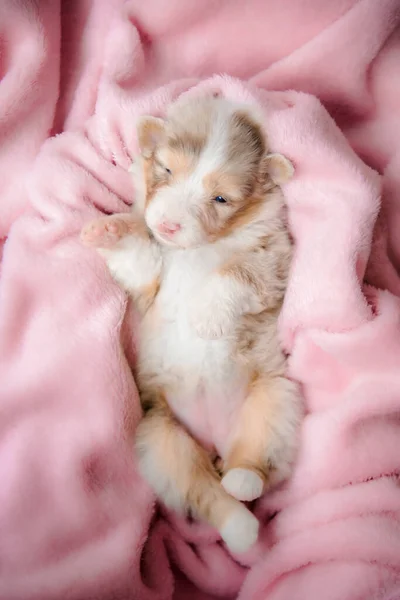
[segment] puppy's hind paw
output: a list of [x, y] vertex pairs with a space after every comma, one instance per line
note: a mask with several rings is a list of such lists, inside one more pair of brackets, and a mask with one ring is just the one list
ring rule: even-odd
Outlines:
[[221, 537], [231, 552], [237, 554], [246, 552], [252, 548], [257, 541], [258, 537], [259, 529], [260, 524], [254, 515], [243, 506], [239, 506], [237, 510], [232, 513], [226, 520], [223, 526], [220, 530]]
[[260, 475], [250, 469], [242, 468], [233, 468], [226, 473], [222, 479], [222, 485], [229, 494], [238, 500], [243, 501], [252, 501], [258, 498], [263, 494], [264, 488], [264, 482]]

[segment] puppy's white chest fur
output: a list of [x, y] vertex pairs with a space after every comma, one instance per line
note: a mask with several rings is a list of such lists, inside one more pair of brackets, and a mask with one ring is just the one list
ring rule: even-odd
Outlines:
[[153, 306], [144, 317], [141, 328], [140, 355], [147, 365], [142, 364], [142, 368], [158, 371], [162, 377], [166, 376], [167, 380], [179, 382], [186, 388], [197, 389], [199, 384], [204, 386], [222, 378], [230, 362], [231, 342], [226, 339], [208, 340], [200, 338], [191, 322], [191, 310], [195, 302], [199, 303], [210, 281], [211, 274], [221, 262], [221, 253], [209, 248], [191, 250], [175, 251], [165, 256], [160, 290]]
[[[139, 339], [139, 368], [142, 374], [148, 375], [162, 387], [173, 410], [204, 442], [219, 446], [218, 440], [226, 438], [226, 430], [236, 409], [244, 399], [247, 385], [246, 376], [237, 364], [234, 357], [235, 336], [224, 336], [216, 340], [201, 339], [191, 320], [193, 305], [201, 306], [214, 271], [229, 257], [227, 250], [210, 246], [191, 250], [180, 250], [168, 253], [164, 257], [161, 287], [154, 304], [145, 316], [141, 324]], [[208, 305], [205, 310], [213, 309]]]

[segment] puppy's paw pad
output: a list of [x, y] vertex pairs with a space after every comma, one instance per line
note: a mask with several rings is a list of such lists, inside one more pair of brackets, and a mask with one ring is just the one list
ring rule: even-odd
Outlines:
[[238, 500], [243, 501], [252, 501], [258, 498], [263, 494], [264, 488], [264, 481], [257, 473], [249, 469], [241, 468], [235, 468], [228, 471], [223, 478], [221, 483], [225, 490], [232, 496]]
[[253, 545], [257, 542], [259, 530], [259, 522], [255, 516], [243, 506], [240, 506], [231, 513], [220, 530], [221, 537], [231, 552], [237, 554], [246, 552], [251, 549]]
[[93, 221], [84, 227], [81, 232], [81, 240], [86, 245], [101, 248], [112, 248], [122, 238], [126, 231], [125, 222], [116, 220], [97, 219], [99, 220]]

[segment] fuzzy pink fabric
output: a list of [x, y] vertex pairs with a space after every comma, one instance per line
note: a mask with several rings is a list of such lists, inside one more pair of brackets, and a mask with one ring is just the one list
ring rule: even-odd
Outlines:
[[[397, 476], [400, 459], [400, 268], [400, 77], [400, 13], [398, 0], [235, 0], [127, 0], [1, 0], [0, 13], [0, 236], [7, 238], [0, 267], [0, 600], [172, 600], [221, 598], [247, 600], [398, 600], [400, 579], [400, 489]], [[263, 105], [271, 146], [292, 158], [297, 175], [285, 188], [297, 251], [281, 322], [282, 340], [291, 353], [290, 371], [303, 385], [307, 409], [298, 464], [291, 482], [258, 503], [255, 510], [265, 524], [259, 545], [247, 557], [230, 557], [212, 530], [154, 509], [153, 495], [136, 474], [125, 426], [139, 419], [137, 392], [120, 344], [121, 333], [128, 359], [132, 357], [129, 332], [123, 325], [125, 298], [111, 280], [101, 260], [79, 244], [78, 234], [84, 222], [101, 212], [125, 211], [133, 199], [132, 181], [126, 170], [136, 149], [135, 118], [142, 113], [162, 114], [166, 105], [182, 92], [199, 94], [208, 89]], [[317, 95], [336, 121], [338, 127], [315, 97], [300, 92]], [[382, 188], [382, 208], [372, 238]], [[248, 82], [226, 77], [208, 77], [221, 72]]]

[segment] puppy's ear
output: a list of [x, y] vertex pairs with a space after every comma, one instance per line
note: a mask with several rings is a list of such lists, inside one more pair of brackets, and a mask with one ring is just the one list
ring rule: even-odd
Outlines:
[[154, 117], [147, 116], [138, 118], [137, 127], [138, 143], [143, 157], [148, 158], [152, 155], [157, 147], [165, 138], [165, 123], [163, 119]]
[[294, 168], [290, 160], [285, 157], [284, 155], [276, 153], [270, 153], [272, 154], [267, 154], [262, 158], [260, 168], [260, 174], [262, 182], [270, 187], [273, 185], [280, 185], [285, 183], [294, 175]]

